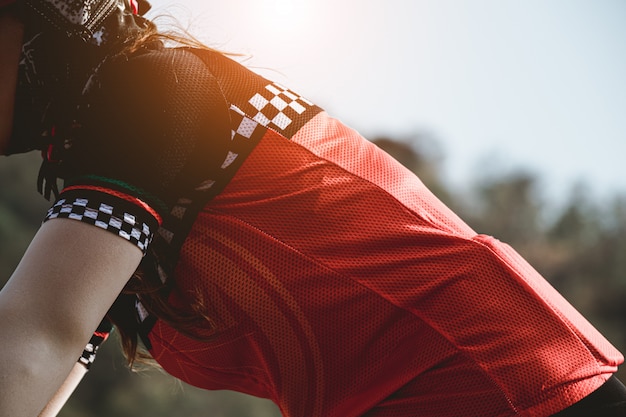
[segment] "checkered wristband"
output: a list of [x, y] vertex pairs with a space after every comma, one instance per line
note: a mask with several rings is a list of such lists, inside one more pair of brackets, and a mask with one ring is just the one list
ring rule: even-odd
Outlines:
[[65, 218], [77, 220], [90, 224], [115, 234], [134, 244], [145, 253], [155, 231], [158, 227], [158, 221], [145, 206], [145, 203], [133, 196], [122, 194], [116, 191], [99, 190], [75, 188], [67, 192], [62, 192], [56, 203], [49, 209], [44, 221], [57, 218]]
[[89, 342], [86, 346], [82, 354], [79, 358], [78, 362], [85, 366], [88, 371], [93, 363], [94, 363], [97, 351], [102, 343], [107, 340], [112, 330], [112, 325], [108, 320], [104, 320], [99, 326], [92, 336]]

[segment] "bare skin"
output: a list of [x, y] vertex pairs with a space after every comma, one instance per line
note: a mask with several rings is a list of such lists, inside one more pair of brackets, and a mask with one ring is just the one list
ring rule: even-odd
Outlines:
[[[41, 415], [50, 416], [55, 414], [69, 394], [64, 392], [60, 401], [48, 403], [56, 392], [71, 391], [84, 372], [75, 363], [99, 323], [141, 260], [141, 251], [131, 243], [106, 231], [74, 220], [54, 219], [42, 225], [10, 279], [0, 293], [0, 334], [2, 338], [0, 353], [0, 416], [23, 417], [35, 417], [49, 404]], [[6, 147], [11, 133], [17, 71], [23, 32], [21, 22], [5, 10], [0, 9], [0, 155]]]
[[95, 329], [140, 262], [142, 254], [134, 245], [111, 233], [77, 221], [65, 219], [55, 219], [43, 224], [8, 283], [0, 292], [0, 333], [3, 339], [0, 354], [0, 416], [36, 417], [65, 380]]

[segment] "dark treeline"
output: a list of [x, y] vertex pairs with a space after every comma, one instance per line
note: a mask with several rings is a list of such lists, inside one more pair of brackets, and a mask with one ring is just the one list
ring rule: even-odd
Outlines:
[[[443, 179], [441, 157], [432, 147], [419, 145], [430, 142], [419, 135], [404, 141], [381, 137], [373, 141], [418, 175], [432, 191], [480, 233], [492, 235], [514, 247], [624, 353], [626, 346], [626, 195], [617, 195], [597, 201], [584, 185], [572, 186], [566, 201], [558, 204], [547, 200], [541, 195], [540, 178], [524, 170], [470, 178], [462, 191], [451, 189]], [[105, 344], [94, 367], [61, 413], [61, 417], [162, 417], [247, 417], [279, 417], [279, 412], [271, 402], [229, 392], [205, 392], [178, 382], [155, 368], [132, 373], [126, 369], [115, 339]], [[34, 190], [39, 160], [36, 154], [0, 159], [0, 285], [9, 277], [30, 240], [36, 231], [49, 204]], [[619, 376], [625, 381], [626, 375], [622, 369]], [[415, 148], [408, 143], [418, 144]]]

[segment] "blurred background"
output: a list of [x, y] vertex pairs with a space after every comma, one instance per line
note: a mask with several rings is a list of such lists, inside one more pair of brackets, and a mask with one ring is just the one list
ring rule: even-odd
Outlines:
[[[418, 174], [427, 185], [478, 232], [496, 236], [521, 252], [553, 285], [624, 353], [626, 349], [626, 179], [623, 163], [626, 141], [626, 2], [620, 0], [398, 0], [188, 0], [184, 2], [153, 0], [150, 16], [164, 29], [182, 27], [213, 48], [242, 55], [236, 58], [254, 70], [301, 93], [365, 135]], [[228, 392], [204, 392], [178, 382], [154, 369], [135, 373], [127, 371], [115, 340], [107, 342], [88, 377], [62, 412], [61, 417], [132, 416], [272, 417], [281, 415], [270, 402]], [[9, 277], [49, 205], [34, 189], [40, 156], [33, 154], [0, 159], [0, 284]]]

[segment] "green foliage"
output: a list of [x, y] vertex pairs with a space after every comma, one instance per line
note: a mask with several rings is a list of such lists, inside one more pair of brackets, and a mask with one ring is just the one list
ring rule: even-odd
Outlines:
[[32, 153], [25, 155], [16, 155], [9, 158], [1, 157], [0, 164], [0, 285], [3, 285], [15, 268], [25, 249], [37, 230], [50, 204], [36, 192], [36, 181], [38, 169], [41, 159], [38, 155]]
[[[408, 144], [383, 137], [375, 142], [417, 173], [430, 189], [456, 211], [478, 232], [493, 235], [515, 247], [577, 308], [621, 350], [626, 352], [626, 196], [617, 196], [599, 202], [582, 184], [573, 187], [568, 200], [559, 210], [547, 204], [540, 194], [539, 179], [531, 173], [522, 171], [505, 174], [496, 172], [474, 180], [469, 192], [459, 193], [447, 187], [440, 172], [441, 155], [433, 150], [431, 138], [418, 135], [410, 140], [418, 145], [431, 144], [416, 151]], [[105, 344], [92, 370], [61, 413], [61, 417], [102, 417], [107, 416], [130, 417], [202, 417], [276, 417], [280, 415], [276, 407], [268, 401], [230, 392], [206, 392], [179, 382], [155, 369], [133, 374], [126, 369], [117, 344], [113, 341]], [[30, 240], [36, 231], [49, 204], [35, 192], [35, 182], [38, 165], [38, 154], [0, 159], [0, 284], [9, 277]]]

